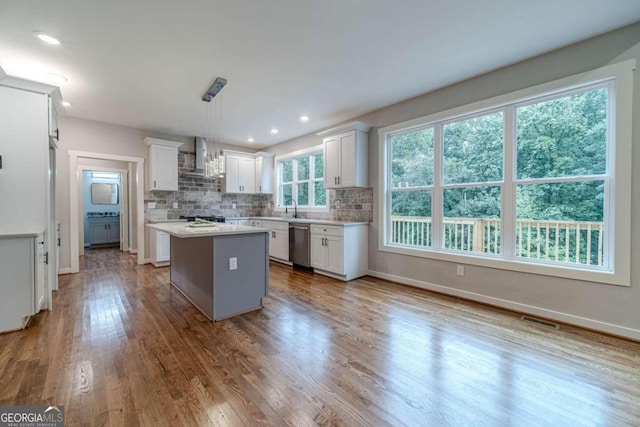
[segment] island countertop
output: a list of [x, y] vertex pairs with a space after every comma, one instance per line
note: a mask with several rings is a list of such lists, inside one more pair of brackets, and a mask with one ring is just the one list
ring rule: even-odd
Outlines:
[[215, 225], [203, 227], [194, 227], [190, 225], [194, 223], [175, 222], [170, 223], [165, 223], [147, 224], [148, 227], [153, 228], [166, 233], [172, 236], [180, 238], [188, 238], [210, 236], [232, 235], [258, 233], [267, 233], [271, 230], [265, 228], [219, 223], [215, 223]]

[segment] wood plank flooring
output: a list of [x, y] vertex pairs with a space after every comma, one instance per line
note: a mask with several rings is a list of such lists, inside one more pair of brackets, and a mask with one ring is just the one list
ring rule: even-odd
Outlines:
[[27, 330], [0, 335], [0, 405], [64, 404], [68, 426], [87, 425], [142, 426], [218, 425], [243, 426], [265, 425], [426, 426], [454, 425], [521, 426], [535, 425], [564, 426], [582, 425], [609, 426], [640, 425], [640, 344], [567, 326], [558, 331], [525, 324], [513, 313], [367, 277], [346, 283], [271, 263], [271, 292], [262, 310], [212, 324], [168, 285], [169, 269], [135, 265], [135, 257], [113, 249], [87, 250], [79, 274], [60, 276], [60, 290], [55, 294], [53, 311], [39, 313]]

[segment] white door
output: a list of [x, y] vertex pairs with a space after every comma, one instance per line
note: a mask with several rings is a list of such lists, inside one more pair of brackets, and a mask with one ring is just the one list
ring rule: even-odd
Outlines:
[[273, 230], [274, 235], [275, 237], [273, 241], [274, 249], [274, 254], [273, 256], [284, 260], [288, 260], [289, 244], [288, 231], [282, 230]]
[[326, 261], [326, 265], [325, 270], [333, 272], [339, 274], [344, 274], [343, 261], [344, 257], [343, 250], [343, 237], [327, 236], [325, 242], [325, 247], [327, 255]]
[[242, 191], [244, 193], [255, 193], [255, 164], [253, 158], [240, 158], [240, 176]]
[[168, 261], [170, 258], [170, 235], [164, 232], [156, 231], [156, 261]]
[[311, 266], [315, 268], [326, 269], [326, 249], [324, 245], [324, 240], [325, 236], [312, 234], [311, 237]]
[[343, 134], [338, 137], [340, 149], [340, 171], [338, 184], [341, 186], [351, 186], [355, 185], [356, 173], [356, 146], [355, 131], [350, 131], [350, 132]]
[[338, 186], [337, 181], [340, 174], [340, 155], [339, 142], [337, 137], [332, 137], [324, 139], [324, 169], [324, 178], [325, 188], [333, 188]]
[[36, 285], [35, 289], [34, 312], [35, 313], [39, 312], [44, 307], [45, 297], [46, 266], [46, 243], [44, 234], [42, 234], [37, 237], [36, 242], [37, 243], [35, 260], [36, 266]]
[[263, 193], [263, 161], [262, 157], [257, 157], [254, 162], [255, 168], [254, 166], [255, 180], [255, 188], [254, 186], [255, 193]]
[[154, 164], [152, 165], [153, 175], [152, 180], [154, 181], [152, 189], [153, 188], [160, 190], [167, 190], [174, 191], [178, 189], [178, 175], [176, 165], [177, 148], [158, 145], [152, 145], [151, 148], [153, 155], [153, 160]]
[[230, 156], [226, 156], [225, 160], [226, 176], [226, 192], [233, 193], [240, 193], [240, 182], [239, 178], [240, 174], [240, 161], [238, 157]]

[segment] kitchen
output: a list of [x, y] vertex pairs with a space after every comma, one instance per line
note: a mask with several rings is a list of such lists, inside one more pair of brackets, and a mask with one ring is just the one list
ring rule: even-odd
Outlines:
[[[283, 4], [135, 2], [122, 8], [75, 1], [36, 4], [29, 0], [4, 4], [0, 18], [0, 287], [2, 405], [63, 405], [70, 424], [159, 425], [315, 425], [638, 424], [640, 411], [626, 403], [638, 399], [638, 277], [631, 261], [636, 258], [638, 189], [630, 177], [639, 166], [637, 121], [627, 105], [637, 105], [640, 94], [634, 66], [640, 58], [640, 12], [631, 0], [614, 7], [600, 0], [580, 8], [555, 3], [510, 5], [465, 3], [466, 15], [450, 4], [332, 3], [287, 2]], [[523, 186], [568, 184], [575, 176], [515, 178], [517, 112], [545, 97], [576, 96], [593, 87], [608, 91], [616, 147], [601, 157], [615, 156], [615, 175], [584, 175], [569, 183], [603, 181], [617, 196], [601, 198], [617, 220], [583, 219], [564, 235], [539, 225], [526, 238], [543, 243], [517, 254], [518, 223], [549, 220], [517, 217], [516, 199]], [[487, 111], [502, 117], [498, 155], [490, 154], [503, 178], [447, 182], [451, 156], [464, 155], [473, 138], [462, 139], [461, 150], [446, 150], [446, 130], [467, 119], [459, 128], [473, 129]], [[96, 208], [118, 233], [84, 247], [82, 173], [90, 170], [119, 172], [120, 215]], [[498, 200], [483, 200], [499, 213], [489, 219], [448, 213], [445, 196], [483, 187], [498, 188]], [[571, 238], [590, 253], [568, 265], [557, 258], [547, 262], [540, 257]], [[227, 82], [209, 102], [203, 99], [219, 77]], [[465, 194], [464, 207], [482, 204]]]

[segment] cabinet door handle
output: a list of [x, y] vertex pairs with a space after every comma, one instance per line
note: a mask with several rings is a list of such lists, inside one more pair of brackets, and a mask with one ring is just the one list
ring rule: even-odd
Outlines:
[[56, 129], [55, 132], [55, 139], [59, 141], [59, 129]]
[[334, 177], [334, 185], [337, 184], [337, 177]]
[[262, 189], [262, 187], [260, 184], [259, 186], [259, 190], [261, 193]]
[[338, 180], [338, 184], [341, 184], [341, 178], [339, 175]]
[[153, 185], [155, 189], [156, 185], [156, 180], [152, 181], [154, 182], [154, 185]]
[[49, 252], [46, 252], [45, 255], [45, 264], [48, 265], [49, 263]]

